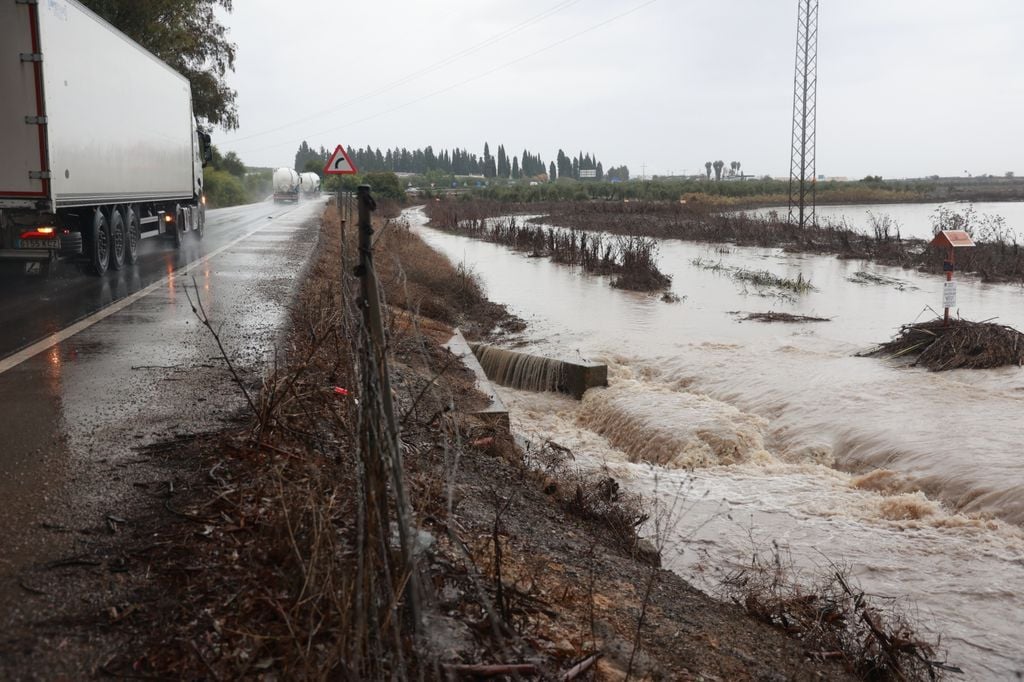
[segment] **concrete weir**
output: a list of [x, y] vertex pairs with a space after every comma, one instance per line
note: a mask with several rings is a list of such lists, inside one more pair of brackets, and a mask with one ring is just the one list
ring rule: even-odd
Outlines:
[[581, 360], [556, 359], [522, 353], [475, 342], [470, 346], [488, 378], [501, 385], [524, 390], [563, 392], [580, 400], [588, 388], [607, 386], [607, 366]]
[[469, 344], [457, 328], [454, 335], [444, 346], [461, 360], [465, 366], [472, 370], [476, 374], [477, 389], [489, 397], [490, 401], [489, 405], [475, 414], [507, 432], [510, 431], [509, 413], [491, 383]]

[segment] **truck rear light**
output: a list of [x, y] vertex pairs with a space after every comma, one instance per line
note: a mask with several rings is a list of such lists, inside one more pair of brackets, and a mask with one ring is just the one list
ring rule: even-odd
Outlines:
[[52, 239], [55, 234], [55, 227], [43, 226], [45, 227], [39, 227], [20, 233], [20, 239]]
[[173, 216], [170, 214], [165, 214], [164, 219], [165, 223], [169, 223], [173, 222]]

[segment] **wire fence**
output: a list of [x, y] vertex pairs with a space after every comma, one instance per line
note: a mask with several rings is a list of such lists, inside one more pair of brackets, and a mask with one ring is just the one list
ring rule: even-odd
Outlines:
[[[399, 424], [396, 417], [388, 367], [388, 338], [385, 332], [382, 298], [374, 264], [371, 214], [377, 208], [368, 185], [361, 185], [356, 193], [339, 191], [337, 199], [342, 233], [342, 262], [343, 338], [350, 340], [354, 357], [358, 359], [359, 396], [358, 423], [358, 559], [355, 612], [361, 620], [358, 631], [367, 633], [368, 656], [415, 656], [421, 620], [422, 593], [413, 548], [415, 530], [404, 478]], [[358, 253], [354, 263], [349, 248], [349, 237], [346, 233], [354, 214], [357, 218]], [[359, 280], [359, 291], [354, 293], [349, 271]], [[398, 670], [406, 668], [411, 661], [396, 661]], [[396, 538], [398, 553], [393, 552]]]

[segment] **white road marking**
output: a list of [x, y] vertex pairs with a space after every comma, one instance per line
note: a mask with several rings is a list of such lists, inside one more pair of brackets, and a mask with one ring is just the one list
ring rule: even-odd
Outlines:
[[204, 264], [224, 251], [274, 224], [269, 223], [247, 233], [196, 260], [173, 271], [142, 289], [59, 331], [5, 358], [0, 361], [0, 375], [55, 345], [68, 339], [108, 317], [120, 311], [164, 285], [173, 277], [186, 274], [193, 269]]

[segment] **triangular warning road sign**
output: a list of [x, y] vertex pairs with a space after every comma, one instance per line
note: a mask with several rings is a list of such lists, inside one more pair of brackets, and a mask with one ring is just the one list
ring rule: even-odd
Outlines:
[[355, 165], [342, 145], [338, 145], [336, 149], [323, 169], [325, 174], [355, 174], [358, 172]]

